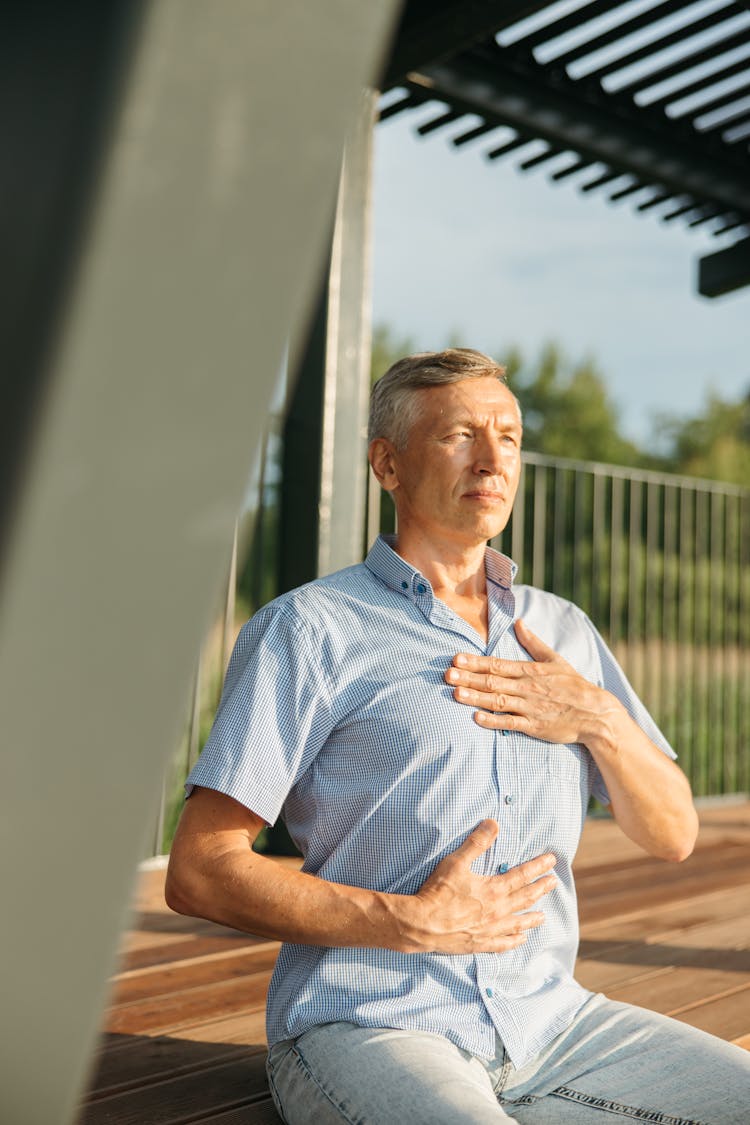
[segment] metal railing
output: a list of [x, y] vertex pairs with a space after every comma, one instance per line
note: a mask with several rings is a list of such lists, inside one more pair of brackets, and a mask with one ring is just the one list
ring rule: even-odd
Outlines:
[[511, 522], [497, 545], [511, 555], [519, 566], [518, 580], [540, 586], [575, 602], [587, 613], [604, 635], [637, 691], [676, 750], [698, 796], [746, 792], [750, 784], [750, 491], [728, 484], [526, 453], [519, 492]]
[[[699, 479], [525, 453], [519, 492], [508, 528], [492, 544], [510, 555], [519, 567], [517, 581], [537, 585], [573, 601], [586, 612], [605, 637], [637, 691], [676, 750], [697, 796], [750, 792], [750, 490]], [[267, 441], [246, 514], [235, 534], [223, 606], [200, 652], [184, 737], [165, 779], [154, 841], [155, 854], [168, 848], [181, 802], [181, 787], [206, 738], [220, 694], [223, 673], [239, 624], [235, 619], [235, 595], [239, 573], [243, 595], [238, 602], [243, 617], [274, 595], [271, 543], [279, 501], [278, 434]], [[238, 571], [238, 543], [249, 564]], [[376, 496], [370, 489], [370, 529]]]

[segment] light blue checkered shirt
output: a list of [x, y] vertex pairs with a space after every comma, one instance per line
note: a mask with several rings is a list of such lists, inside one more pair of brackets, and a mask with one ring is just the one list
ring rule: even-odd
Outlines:
[[548, 743], [525, 735], [481, 729], [472, 719], [473, 709], [456, 703], [442, 676], [458, 650], [528, 660], [511, 624], [517, 616], [588, 679], [612, 691], [649, 736], [666, 754], [675, 757], [589, 619], [575, 605], [533, 587], [512, 585], [515, 565], [488, 547], [486, 557], [489, 604], [489, 643], [433, 594], [429, 582], [379, 538], [365, 562], [290, 592], [266, 606], [243, 628], [233, 654], [214, 728], [188, 782], [228, 793], [271, 824], [281, 813], [304, 858], [304, 871], [335, 882], [406, 895], [416, 891], [443, 857], [457, 848], [482, 818], [493, 817], [501, 824], [497, 841], [473, 868], [488, 875], [552, 850], [557, 856], [558, 887], [541, 902], [547, 919], [513, 952], [474, 955], [404, 954], [384, 949], [283, 945], [270, 988], [267, 1011], [269, 1043], [299, 1035], [314, 1025], [335, 1021], [429, 1031], [442, 1035], [478, 1057], [494, 1056], [496, 1030], [516, 1067], [533, 1057], [558, 1034], [590, 995], [572, 977], [578, 939], [576, 898], [571, 868], [591, 793], [608, 802], [599, 771], [583, 746]]

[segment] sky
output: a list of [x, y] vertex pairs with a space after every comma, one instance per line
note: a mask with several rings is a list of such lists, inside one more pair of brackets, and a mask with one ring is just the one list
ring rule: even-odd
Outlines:
[[434, 105], [384, 121], [375, 130], [373, 283], [374, 323], [390, 325], [399, 336], [409, 336], [419, 350], [440, 349], [453, 336], [500, 359], [515, 344], [531, 362], [546, 341], [555, 340], [571, 362], [593, 357], [619, 411], [624, 433], [643, 445], [654, 444], [653, 421], [659, 415], [695, 416], [701, 412], [709, 389], [728, 399], [738, 399], [750, 386], [750, 287], [711, 301], [697, 295], [697, 258], [727, 245], [702, 227], [690, 232], [679, 219], [667, 225], [659, 221], [659, 207], [640, 215], [635, 206], [646, 194], [610, 204], [605, 190], [582, 195], [578, 185], [596, 174], [596, 167], [555, 185], [548, 180], [554, 161], [522, 174], [515, 165], [533, 153], [530, 148], [491, 163], [483, 154], [497, 138], [455, 149], [449, 138], [471, 127], [466, 118], [425, 138], [416, 135], [416, 125], [439, 115]]

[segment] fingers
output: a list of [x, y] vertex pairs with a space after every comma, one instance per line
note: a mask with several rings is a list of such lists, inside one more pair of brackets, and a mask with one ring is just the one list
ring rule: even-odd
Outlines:
[[[513, 891], [517, 890], [529, 884], [534, 883], [550, 873], [556, 864], [558, 858], [552, 853], [544, 853], [544, 854], [527, 861], [511, 869], [503, 875], [494, 876], [494, 878], [504, 880], [505, 884]], [[552, 886], [557, 882], [554, 875]]]
[[558, 654], [527, 627], [524, 621], [519, 618], [514, 624], [514, 631], [519, 642], [534, 659], [541, 662], [555, 660]]
[[499, 826], [497, 822], [489, 818], [484, 820], [473, 830], [462, 844], [448, 857], [465, 863], [469, 865], [492, 845], [498, 834]]

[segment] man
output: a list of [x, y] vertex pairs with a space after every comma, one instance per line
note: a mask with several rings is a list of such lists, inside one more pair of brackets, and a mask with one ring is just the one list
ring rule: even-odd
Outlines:
[[[284, 941], [268, 1000], [269, 1079], [276, 1103], [287, 1123], [397, 1123], [584, 1122], [623, 1118], [684, 1124], [745, 1122], [750, 1096], [750, 1055], [665, 1017], [593, 996], [573, 980], [578, 925], [571, 865], [592, 792], [609, 806], [625, 833], [652, 854], [679, 862], [691, 852], [698, 827], [688, 784], [667, 745], [591, 623], [576, 607], [542, 591], [513, 584], [514, 564], [485, 545], [508, 521], [520, 477], [521, 416], [498, 364], [474, 350], [453, 349], [402, 359], [375, 386], [371, 406], [369, 455], [374, 474], [396, 503], [398, 536], [377, 541], [365, 562], [286, 594], [260, 611], [239, 636], [212, 734], [193, 773], [169, 868], [167, 898], [173, 908]], [[299, 872], [252, 852], [253, 840], [281, 811], [306, 860]]]

